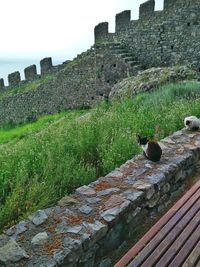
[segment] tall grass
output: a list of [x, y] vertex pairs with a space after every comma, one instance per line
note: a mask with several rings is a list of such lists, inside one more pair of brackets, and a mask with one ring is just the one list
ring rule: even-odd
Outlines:
[[57, 200], [66, 194], [70, 193], [77, 187], [81, 185], [86, 184], [107, 173], [134, 155], [140, 152], [140, 149], [136, 143], [136, 134], [138, 133], [159, 139], [183, 127], [183, 120], [185, 116], [190, 115], [200, 116], [200, 92], [199, 83], [192, 82], [165, 86], [154, 92], [139, 95], [132, 99], [122, 102], [105, 103], [83, 115], [79, 113], [66, 113], [62, 120], [52, 124], [46, 129], [43, 127], [41, 131], [26, 136], [14, 145], [6, 144], [0, 147], [0, 224], [0, 228], [13, 224], [17, 220], [27, 216], [27, 214], [39, 208], [43, 208], [55, 204]]
[[9, 141], [16, 142], [20, 139], [21, 139], [28, 135], [33, 134], [37, 132], [43, 130], [41, 129], [46, 128], [55, 122], [55, 123], [66, 116], [66, 115], [71, 118], [71, 115], [80, 116], [78, 115], [84, 114], [85, 110], [79, 111], [62, 112], [51, 115], [47, 115], [43, 116], [37, 120], [30, 123], [27, 123], [16, 126], [10, 125], [12, 124], [7, 124], [0, 128], [0, 145], [9, 142]]
[[10, 89], [3, 92], [0, 92], [0, 99], [10, 96], [11, 96], [18, 93], [24, 93], [30, 91], [36, 90], [40, 85], [51, 82], [52, 81], [55, 79], [55, 75], [51, 75], [49, 74], [39, 79], [37, 79], [21, 85], [17, 87], [12, 88], [8, 88]]

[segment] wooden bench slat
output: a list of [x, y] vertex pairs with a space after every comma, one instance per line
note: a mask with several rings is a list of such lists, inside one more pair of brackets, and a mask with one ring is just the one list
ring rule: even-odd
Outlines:
[[167, 266], [172, 267], [181, 267], [182, 265], [189, 255], [189, 254], [193, 249], [196, 245], [199, 240], [200, 236], [200, 224], [199, 224], [195, 231], [194, 231], [190, 237], [186, 242], [182, 248], [171, 263]]
[[166, 212], [164, 216], [162, 216], [160, 220], [155, 224], [153, 226], [133, 247], [116, 263], [114, 267], [123, 267], [128, 266], [128, 265], [134, 258], [148, 243], [157, 233], [166, 224], [184, 205], [199, 189], [200, 187], [200, 180], [194, 184], [190, 190], [185, 193], [174, 205], [171, 209]]
[[[150, 242], [145, 246], [142, 250], [128, 266], [129, 267], [136, 267], [141, 266], [141, 265], [147, 258], [151, 253], [160, 253], [157, 251], [155, 251], [155, 249], [162, 241], [165, 237], [173, 228], [182, 218], [190, 209], [195, 203], [198, 199], [200, 195], [200, 189], [196, 191], [194, 195], [192, 195], [188, 200], [187, 198], [187, 202], [184, 202], [183, 205], [171, 218], [155, 236], [151, 238]], [[152, 265], [148, 265], [151, 263], [148, 263], [147, 267], [154, 266]]]
[[199, 241], [195, 248], [193, 250], [184, 263], [182, 267], [200, 266], [200, 241]]
[[[173, 244], [170, 244], [167, 239], [166, 242], [168, 243], [168, 247], [165, 253], [155, 266], [155, 267], [159, 267], [160, 266], [165, 267], [169, 265], [167, 264], [171, 261], [181, 248], [181, 247], [186, 241], [190, 236], [193, 231], [195, 230], [198, 225], [200, 221], [200, 200], [199, 202], [199, 210], [193, 218], [192, 220], [188, 213], [188, 216], [189, 224], [185, 227], [179, 236], [177, 236], [178, 234], [178, 230], [175, 227], [173, 230], [170, 234], [175, 236], [175, 240], [174, 240]], [[176, 231], [176, 229], [177, 230], [177, 234]], [[168, 240], [168, 235], [167, 238]]]
[[197, 191], [200, 187], [200, 181], [198, 181], [180, 200], [176, 202], [174, 206], [154, 225], [135, 245], [120, 259], [118, 263], [116, 263], [114, 267], [123, 267], [128, 265], [131, 261], [145, 246], [156, 234], [174, 215], [177, 212], [184, 206], [185, 202], [187, 202]]

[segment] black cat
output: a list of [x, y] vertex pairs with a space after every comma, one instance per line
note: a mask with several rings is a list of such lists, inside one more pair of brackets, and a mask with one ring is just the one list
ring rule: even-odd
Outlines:
[[142, 148], [144, 152], [143, 153], [146, 158], [154, 162], [156, 162], [160, 160], [162, 154], [162, 150], [160, 146], [157, 142], [153, 141], [149, 141], [146, 137], [141, 138], [138, 134], [138, 143]]

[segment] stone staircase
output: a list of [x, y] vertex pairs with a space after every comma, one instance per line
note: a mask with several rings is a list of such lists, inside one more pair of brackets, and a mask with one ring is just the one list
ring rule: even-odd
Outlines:
[[137, 74], [138, 72], [138, 71], [142, 70], [142, 67], [138, 62], [133, 54], [126, 48], [120, 43], [111, 43], [110, 46], [111, 52], [119, 57], [124, 60], [124, 61], [127, 65], [128, 76], [132, 76]]

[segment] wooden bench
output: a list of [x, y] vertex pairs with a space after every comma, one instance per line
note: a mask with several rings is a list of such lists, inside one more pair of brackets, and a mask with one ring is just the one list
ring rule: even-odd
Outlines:
[[200, 180], [163, 216], [131, 249], [130, 249], [114, 267], [172, 267], [200, 267]]

